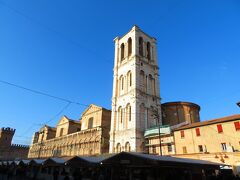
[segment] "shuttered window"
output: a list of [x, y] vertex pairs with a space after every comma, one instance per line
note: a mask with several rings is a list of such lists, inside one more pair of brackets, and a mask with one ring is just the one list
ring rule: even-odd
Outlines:
[[184, 132], [185, 131], [180, 131], [181, 138], [184, 138], [185, 137]]
[[200, 136], [200, 129], [198, 128], [196, 128], [196, 136]]
[[240, 122], [238, 121], [239, 122], [234, 122], [235, 127], [236, 131], [240, 130]]
[[217, 127], [218, 133], [222, 133], [223, 131], [222, 125], [220, 124], [218, 124]]

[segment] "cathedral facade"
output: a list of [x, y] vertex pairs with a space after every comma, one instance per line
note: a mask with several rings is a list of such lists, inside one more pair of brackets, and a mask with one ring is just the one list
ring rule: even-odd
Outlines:
[[36, 158], [59, 157], [64, 157], [80, 155], [97, 155], [101, 154], [108, 153], [109, 147], [109, 133], [110, 127], [111, 111], [101, 107], [91, 104], [83, 113], [79, 120], [74, 120], [70, 119], [66, 116], [63, 116], [59, 121], [56, 127], [50, 127], [46, 125], [36, 132], [33, 138], [33, 141], [28, 154], [28, 158]]
[[130, 31], [121, 38], [117, 37], [114, 39], [115, 43], [114, 77], [113, 82], [112, 108], [110, 138], [110, 146], [109, 153], [115, 153], [124, 151], [145, 152], [144, 131], [148, 128], [150, 128], [162, 123], [161, 116], [161, 110], [158, 72], [159, 70], [157, 58], [157, 54], [156, 39], [146, 34], [135, 25]]

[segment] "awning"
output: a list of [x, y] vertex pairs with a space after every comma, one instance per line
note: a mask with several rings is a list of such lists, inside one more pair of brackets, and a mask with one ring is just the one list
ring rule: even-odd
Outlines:
[[29, 165], [42, 165], [43, 163], [46, 159], [32, 159], [31, 161], [30, 159]]
[[122, 152], [120, 153], [115, 155], [102, 161], [101, 162], [102, 165], [121, 165], [138, 166], [145, 165], [143, 166], [149, 165], [153, 166], [172, 167], [192, 167], [190, 168], [197, 167], [202, 167], [219, 169], [222, 164], [210, 162], [208, 161], [191, 159], [181, 158], [172, 157], [168, 156], [163, 156], [144, 154], [132, 152]]
[[70, 159], [71, 158], [49, 158], [45, 160], [42, 164], [46, 166], [58, 166], [65, 165], [66, 161]]

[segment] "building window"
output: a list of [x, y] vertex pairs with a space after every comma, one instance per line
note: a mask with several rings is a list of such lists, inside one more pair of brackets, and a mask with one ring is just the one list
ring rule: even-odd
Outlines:
[[131, 147], [129, 142], [128, 141], [125, 145], [125, 150], [126, 152], [130, 152], [131, 151]]
[[198, 128], [196, 128], [196, 136], [200, 136], [200, 129]]
[[122, 74], [119, 79], [119, 94], [122, 94], [124, 91], [124, 78]]
[[153, 82], [153, 78], [151, 74], [149, 74], [148, 78], [149, 78], [148, 82], [149, 81], [148, 85], [149, 89], [149, 94], [154, 94], [153, 88], [154, 88]]
[[122, 123], [123, 118], [122, 120], [123, 117], [122, 116], [122, 110], [123, 112], [122, 107], [119, 107], [118, 110], [118, 120]]
[[221, 143], [221, 145], [222, 151], [226, 151], [227, 149], [226, 143]]
[[122, 144], [118, 143], [116, 148], [116, 152], [119, 153], [121, 152], [121, 145]]
[[203, 152], [203, 146], [202, 145], [198, 145], [199, 152]]
[[138, 120], [140, 120], [139, 124], [141, 129], [144, 127], [145, 123], [145, 118], [147, 115], [147, 113], [145, 113], [145, 106], [146, 105], [142, 104], [139, 106], [140, 112], [140, 119]]
[[61, 128], [60, 131], [60, 136], [64, 135], [63, 134], [64, 128]]
[[124, 43], [122, 43], [121, 46], [121, 60], [122, 62], [124, 58], [124, 54], [125, 48]]
[[238, 121], [239, 122], [234, 122], [235, 127], [236, 131], [239, 131], [240, 129], [240, 122]]
[[144, 72], [142, 69], [140, 72], [140, 88], [143, 92], [145, 89], [145, 80], [144, 75], [145, 77]]
[[131, 121], [131, 105], [129, 103], [126, 108], [127, 112], [126, 117], [127, 117], [127, 121]]
[[89, 117], [88, 124], [88, 129], [94, 128], [93, 127], [93, 117], [91, 117], [90, 119]]
[[172, 145], [173, 144], [169, 143], [167, 145], [168, 152], [172, 152]]
[[150, 60], [151, 60], [151, 46], [149, 42], [147, 42], [147, 59]]
[[185, 146], [183, 146], [183, 154], [187, 154], [187, 147]]
[[133, 86], [132, 85], [132, 74], [130, 70], [127, 74], [128, 84], [129, 87]]
[[218, 133], [222, 133], [223, 131], [222, 125], [220, 124], [218, 124], [217, 127]]
[[132, 86], [132, 74], [130, 72], [129, 77], [129, 85]]
[[121, 109], [121, 123], [123, 123], [123, 109]]
[[128, 56], [131, 56], [132, 52], [132, 39], [130, 37], [128, 40]]
[[141, 36], [139, 39], [139, 55], [142, 56], [143, 56], [143, 38]]
[[181, 138], [184, 138], [185, 136], [184, 131], [180, 131]]
[[122, 77], [121, 80], [121, 88], [123, 91], [124, 87], [124, 77]]

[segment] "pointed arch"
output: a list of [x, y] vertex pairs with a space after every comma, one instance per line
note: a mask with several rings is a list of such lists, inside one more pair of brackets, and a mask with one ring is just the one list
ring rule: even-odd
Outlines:
[[88, 120], [88, 129], [92, 129], [93, 127], [93, 121], [94, 121], [93, 117], [90, 117]]
[[140, 126], [140, 130], [141, 129], [144, 127], [145, 127], [145, 115], [146, 117], [145, 110], [145, 106], [143, 102], [139, 107], [140, 111], [139, 115], [140, 117], [139, 116], [140, 124], [139, 122]]
[[128, 79], [127, 86], [129, 90], [132, 85], [132, 72], [130, 71], [128, 71], [127, 76], [127, 81]]
[[122, 75], [121, 86], [121, 90], [124, 91], [124, 77]]
[[126, 142], [125, 145], [125, 150], [126, 152], [130, 152], [131, 151], [131, 147], [129, 142]]
[[131, 56], [132, 52], [132, 41], [131, 37], [129, 38], [128, 39], [128, 56]]
[[118, 108], [118, 123], [122, 123], [123, 121], [123, 110], [121, 106]]
[[119, 95], [121, 95], [124, 91], [124, 77], [122, 74], [119, 79]]
[[150, 42], [147, 42], [147, 59], [150, 60], [151, 60], [151, 46]]
[[126, 116], [125, 120], [126, 120], [125, 124], [125, 128], [128, 129], [129, 122], [131, 121], [131, 117], [132, 113], [131, 110], [131, 105], [129, 102], [126, 107]]
[[116, 152], [119, 153], [121, 152], [121, 144], [119, 142], [116, 147]]
[[148, 83], [149, 87], [148, 85], [149, 89], [149, 94], [154, 95], [156, 95], [155, 86], [155, 80], [151, 74], [149, 74], [148, 79], [149, 82]]
[[143, 70], [141, 70], [140, 73], [140, 90], [144, 91], [145, 89], [145, 74]]
[[129, 102], [126, 107], [127, 111], [127, 120], [130, 121], [131, 121], [131, 113], [132, 115], [131, 110], [131, 104]]
[[143, 38], [141, 37], [139, 37], [139, 55], [142, 56], [143, 56]]
[[125, 56], [124, 54], [125, 48], [125, 46], [123, 42], [121, 45], [121, 49], [120, 47], [121, 51], [121, 58], [120, 56], [121, 60], [122, 61], [123, 61]]

